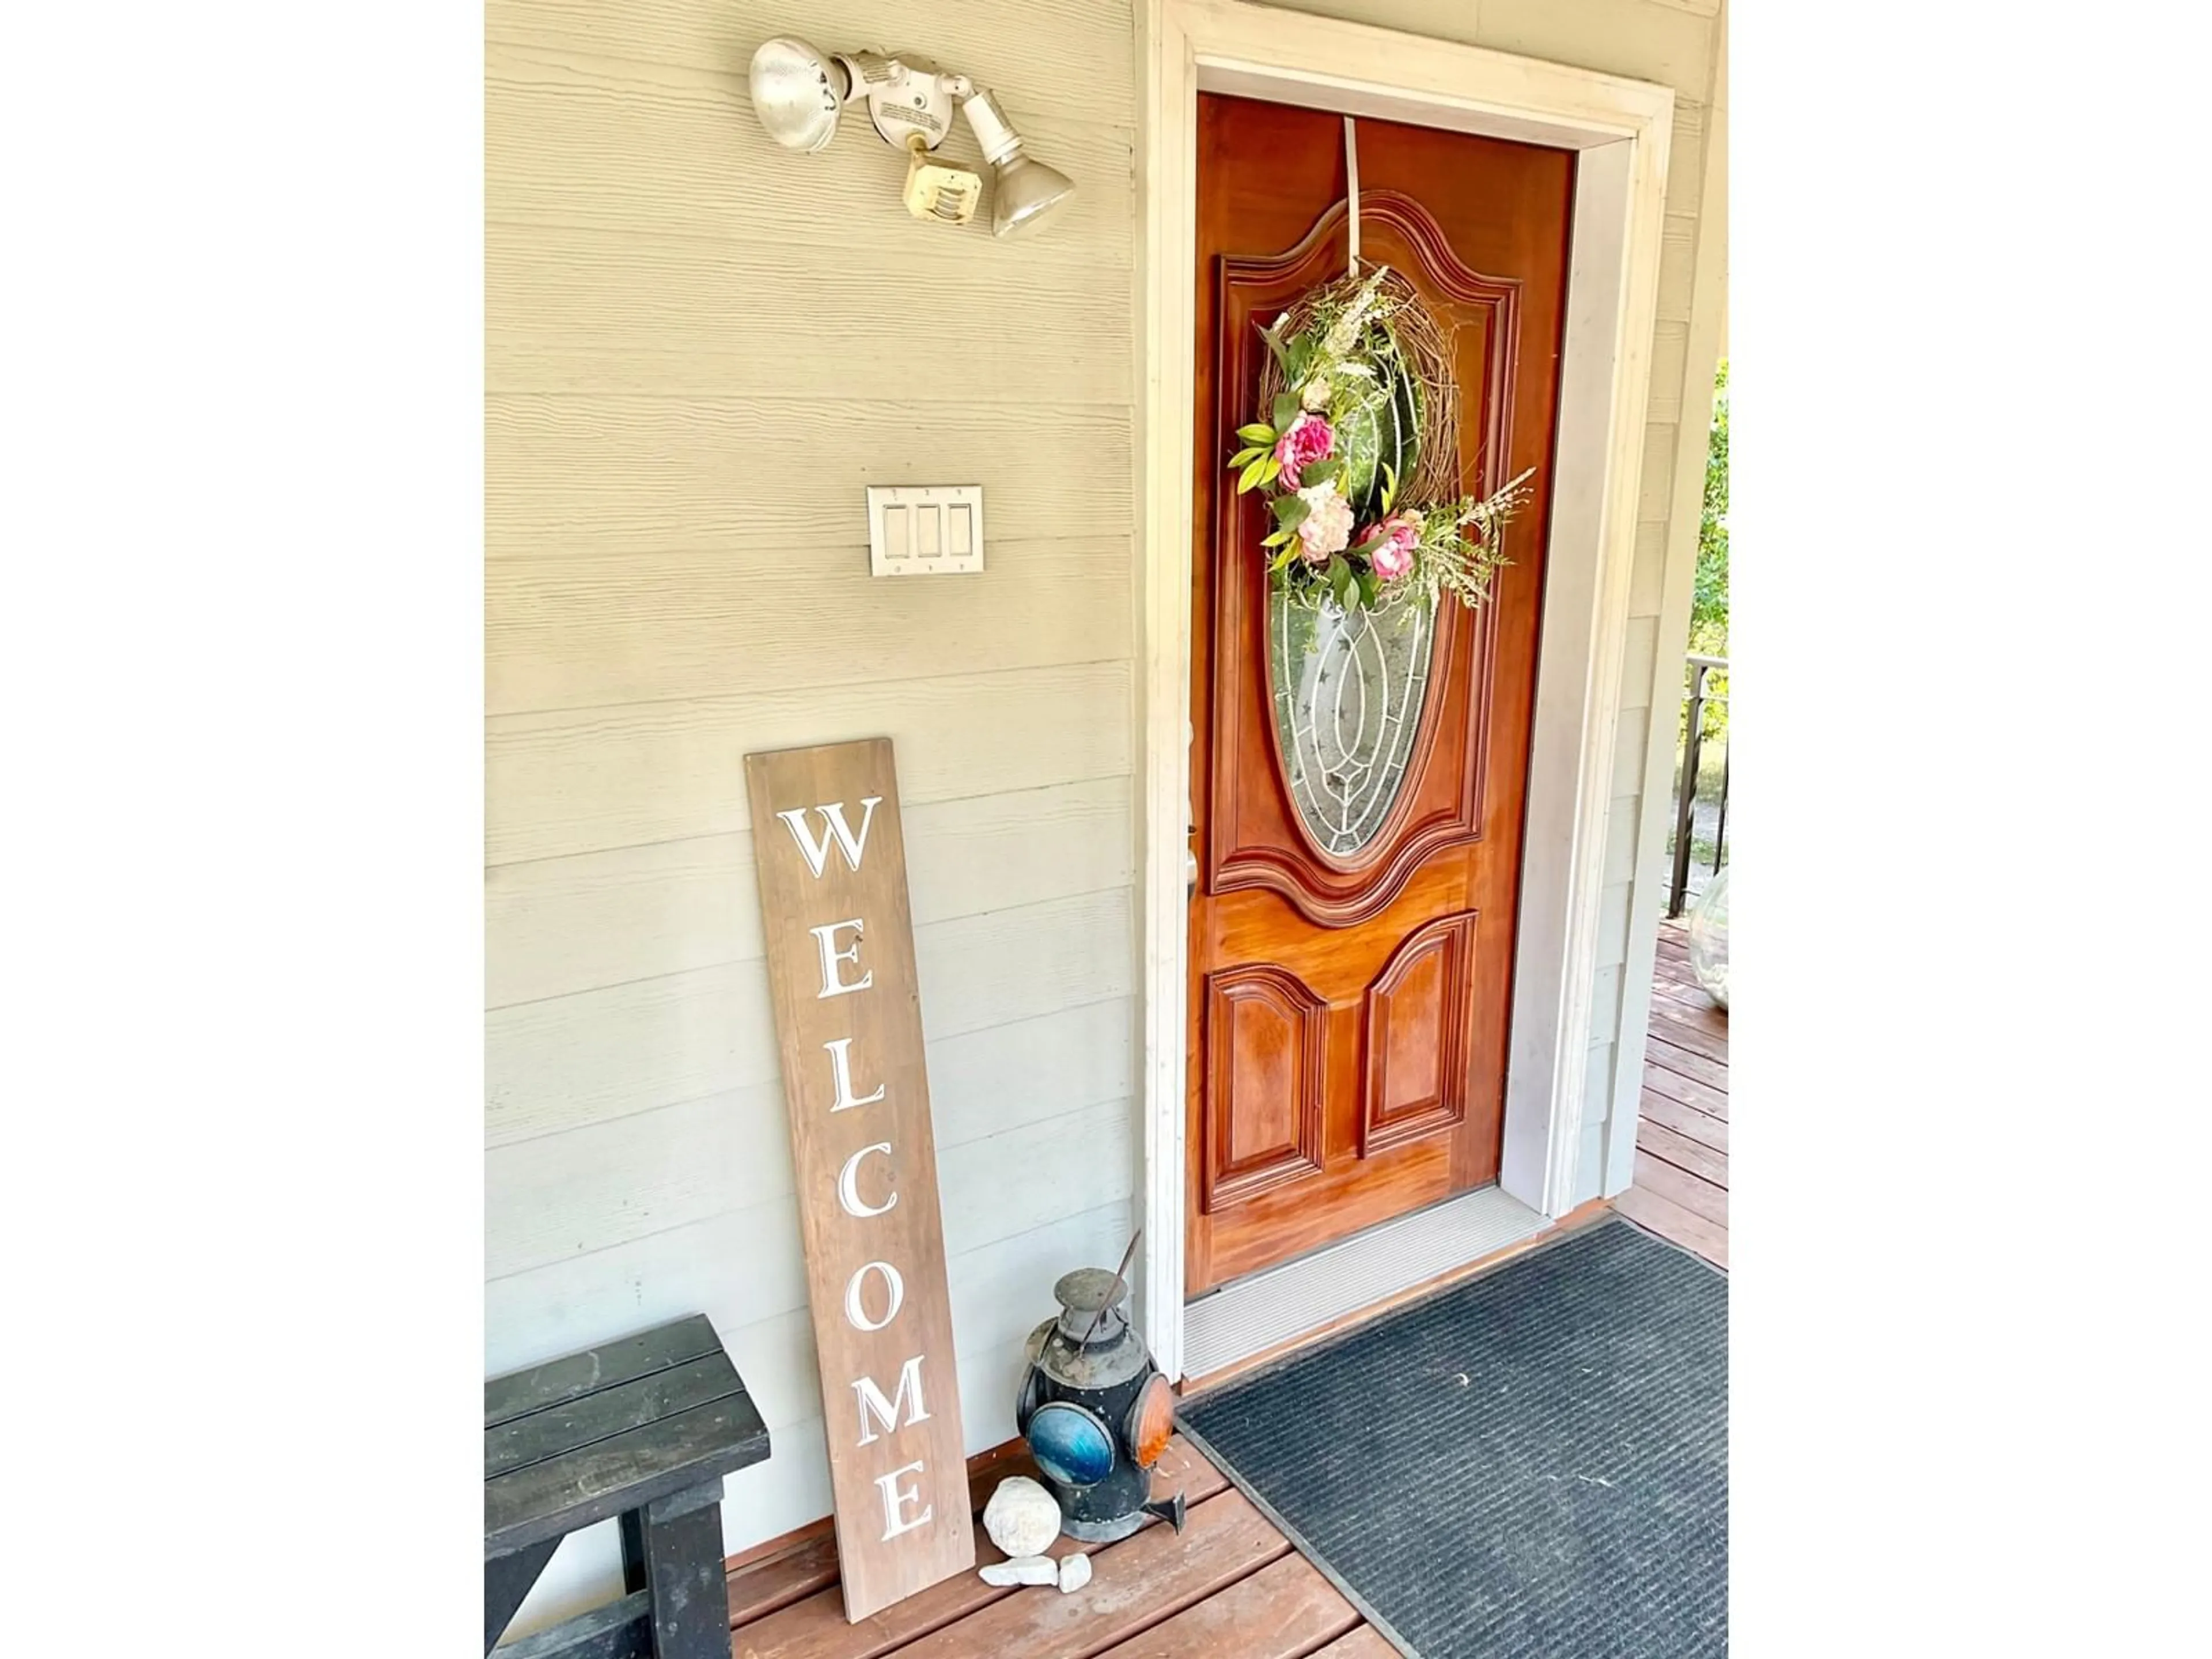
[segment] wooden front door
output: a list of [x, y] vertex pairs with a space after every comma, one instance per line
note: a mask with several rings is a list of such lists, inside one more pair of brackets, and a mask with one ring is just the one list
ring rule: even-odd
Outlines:
[[1533, 466], [1534, 496], [1513, 521], [1488, 606], [1471, 613], [1451, 603], [1363, 629], [1303, 624], [1272, 599], [1261, 541], [1271, 526], [1257, 495], [1237, 496], [1224, 465], [1254, 414], [1266, 348], [1258, 334], [1297, 295], [1347, 270], [1344, 120], [1332, 114], [1206, 94], [1199, 108], [1197, 453], [1193, 641], [1192, 853], [1188, 1290], [1192, 1293], [1495, 1179], [1500, 1164], [1509, 1011], [1574, 168], [1571, 154], [1377, 120], [1358, 123], [1361, 258], [1402, 272], [1453, 339], [1463, 490], [1484, 495]]

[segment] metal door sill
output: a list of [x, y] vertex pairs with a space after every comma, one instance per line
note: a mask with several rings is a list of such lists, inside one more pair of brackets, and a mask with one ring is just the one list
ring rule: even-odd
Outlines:
[[1192, 1380], [1208, 1376], [1545, 1231], [1552, 1224], [1541, 1213], [1491, 1185], [1382, 1224], [1279, 1265], [1243, 1276], [1185, 1304], [1183, 1371]]

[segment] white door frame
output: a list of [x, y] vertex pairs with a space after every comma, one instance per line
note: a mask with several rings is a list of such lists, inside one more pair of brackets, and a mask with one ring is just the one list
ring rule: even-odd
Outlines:
[[1139, 406], [1145, 788], [1142, 909], [1145, 1045], [1140, 1317], [1158, 1364], [1171, 1378], [1182, 1376], [1185, 1263], [1188, 762], [1194, 349], [1196, 96], [1202, 89], [1578, 150], [1553, 496], [1513, 995], [1500, 1184], [1508, 1194], [1553, 1218], [1573, 1207], [1595, 966], [1602, 859], [1614, 756], [1674, 94], [1659, 86], [1399, 32], [1227, 0], [1146, 0], [1140, 42], [1143, 380]]

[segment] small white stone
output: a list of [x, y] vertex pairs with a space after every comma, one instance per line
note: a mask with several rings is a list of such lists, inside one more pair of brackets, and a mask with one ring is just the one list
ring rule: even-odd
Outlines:
[[1049, 1492], [1034, 1479], [1016, 1475], [1002, 1480], [994, 1492], [983, 1513], [983, 1525], [993, 1543], [1010, 1558], [1041, 1555], [1060, 1532], [1062, 1517], [1057, 1503]]
[[1060, 1559], [1058, 1568], [1058, 1588], [1064, 1595], [1086, 1585], [1092, 1577], [1092, 1564], [1089, 1555], [1079, 1553]]
[[1060, 1570], [1051, 1558], [1042, 1555], [1029, 1555], [986, 1565], [978, 1571], [984, 1583], [998, 1587], [1053, 1584], [1060, 1577]]

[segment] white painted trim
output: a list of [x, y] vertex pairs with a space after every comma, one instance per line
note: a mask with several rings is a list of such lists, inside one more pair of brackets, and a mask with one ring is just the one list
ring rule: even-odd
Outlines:
[[[1672, 791], [1678, 712], [1686, 689], [1684, 665], [1696, 566], [1694, 547], [1701, 514], [1713, 400], [1713, 373], [1726, 344], [1726, 112], [1717, 101], [1707, 112], [1699, 200], [1703, 203], [1698, 255], [1692, 276], [1692, 325], [1687, 343], [1666, 549], [1666, 570], [1653, 663], [1644, 788], [1637, 833], [1621, 1004], [1621, 1025], [1615, 1051], [1612, 1105], [1602, 1170], [1601, 1195], [1611, 1198], [1632, 1185], [1659, 924], [1670, 873], [1665, 848], [1676, 805]], [[1717, 66], [1712, 83], [1720, 97], [1725, 96], [1725, 64]]]
[[1377, 27], [1224, 0], [1146, 0], [1139, 42], [1143, 391], [1138, 412], [1145, 675], [1140, 719], [1145, 738], [1143, 1254], [1139, 1313], [1159, 1365], [1172, 1377], [1182, 1375], [1185, 1179], [1187, 743], [1194, 329], [1196, 96], [1202, 88], [1582, 151], [1572, 234], [1561, 403], [1507, 1092], [1504, 1191], [1550, 1217], [1571, 1208], [1580, 1132], [1605, 831], [1629, 587], [1674, 94], [1663, 87]]

